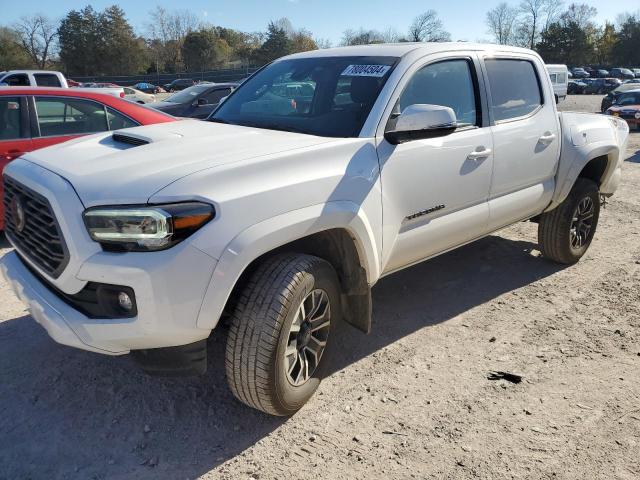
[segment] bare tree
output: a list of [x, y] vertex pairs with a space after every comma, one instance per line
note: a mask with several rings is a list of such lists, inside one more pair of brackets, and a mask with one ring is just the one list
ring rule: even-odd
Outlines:
[[540, 33], [547, 28], [552, 23], [558, 20], [560, 12], [564, 4], [563, 0], [521, 0], [519, 7], [520, 16], [517, 28], [521, 35], [526, 31], [528, 40], [526, 45], [521, 45], [533, 49], [538, 40]]
[[518, 11], [516, 8], [509, 6], [506, 2], [502, 2], [493, 9], [488, 12], [487, 11], [486, 22], [490, 32], [494, 37], [495, 42], [502, 45], [510, 45], [514, 40], [514, 30], [516, 26], [516, 22], [518, 15]]
[[15, 29], [19, 36], [22, 45], [35, 65], [41, 69], [45, 69], [52, 53], [55, 40], [57, 36], [57, 28], [56, 24], [43, 14], [34, 14], [36, 15], [22, 17], [20, 22], [15, 25]]
[[582, 29], [586, 29], [589, 27], [594, 27], [592, 19], [597, 15], [597, 9], [586, 4], [578, 4], [572, 3], [561, 16], [561, 20], [565, 23], [569, 23], [572, 22], [576, 24]]
[[410, 41], [419, 42], [438, 42], [449, 41], [451, 37], [449, 33], [443, 27], [442, 21], [438, 17], [436, 10], [428, 10], [428, 11], [417, 16], [411, 25], [408, 32]]
[[181, 51], [184, 39], [188, 33], [197, 29], [199, 25], [198, 19], [192, 12], [185, 10], [175, 11], [171, 12], [162, 7], [158, 7], [150, 12], [151, 22], [147, 27], [149, 33], [150, 39], [149, 45], [153, 47], [154, 52], [156, 59], [156, 66], [159, 67], [158, 63], [163, 63], [162, 67], [176, 72], [180, 70], [182, 65]]
[[331, 48], [332, 46], [332, 41], [326, 38], [315, 38], [314, 40], [319, 49], [324, 49]]

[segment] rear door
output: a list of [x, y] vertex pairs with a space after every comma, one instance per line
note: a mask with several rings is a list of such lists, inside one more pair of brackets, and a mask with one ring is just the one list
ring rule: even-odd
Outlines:
[[30, 133], [28, 114], [27, 97], [21, 96], [0, 96], [0, 170], [7, 163], [25, 153], [32, 150], [31, 131]]
[[559, 157], [560, 139], [560, 127], [555, 105], [554, 93], [550, 83], [545, 79], [546, 73], [544, 66], [536, 57], [525, 54], [485, 57], [483, 62], [489, 93], [491, 128], [495, 150], [492, 181], [489, 197], [490, 222], [489, 227], [493, 230], [517, 221], [528, 218], [540, 212], [550, 201], [554, 188], [554, 178]]
[[66, 141], [80, 136], [109, 130], [108, 120], [104, 105], [92, 100], [68, 97], [48, 96], [34, 96], [32, 107], [33, 149], [41, 148]]

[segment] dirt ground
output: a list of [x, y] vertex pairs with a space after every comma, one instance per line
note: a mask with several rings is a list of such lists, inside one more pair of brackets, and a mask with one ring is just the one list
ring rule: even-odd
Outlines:
[[[329, 376], [310, 403], [291, 419], [272, 418], [242, 406], [228, 393], [223, 370], [224, 330], [211, 339], [209, 373], [201, 378], [163, 379], [144, 376], [128, 357], [111, 358], [56, 345], [29, 316], [4, 283], [0, 283], [0, 478], [5, 479], [251, 479], [469, 479], [639, 479], [640, 470], [640, 133], [632, 133], [622, 187], [603, 212], [594, 243], [580, 264], [565, 269], [538, 256], [535, 224], [524, 223], [380, 281], [374, 288], [374, 332], [367, 337], [345, 325], [337, 329]], [[564, 102], [562, 108], [598, 111], [600, 96], [578, 96]], [[515, 372], [524, 378], [520, 384], [486, 379], [491, 370]]]

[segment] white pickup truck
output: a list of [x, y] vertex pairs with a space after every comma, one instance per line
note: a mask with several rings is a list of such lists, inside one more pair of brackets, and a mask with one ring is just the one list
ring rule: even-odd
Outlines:
[[[44, 70], [11, 70], [13, 71], [0, 72], [0, 86], [25, 86], [55, 88], [78, 88], [82, 90], [90, 90], [80, 87], [70, 87], [65, 77], [61, 72]], [[121, 87], [112, 87], [107, 88], [90, 88], [92, 92], [106, 94], [121, 98], [125, 97], [124, 89]]]
[[602, 115], [557, 112], [550, 78], [540, 57], [532, 51], [510, 47], [453, 43], [409, 43], [328, 49], [292, 55], [273, 62], [249, 78], [220, 105], [207, 122], [189, 120], [100, 134], [30, 153], [8, 165], [4, 173], [7, 237], [15, 249], [1, 258], [0, 270], [39, 323], [60, 343], [108, 355], [132, 354], [147, 371], [158, 374], [200, 374], [206, 367], [207, 339], [223, 318], [229, 322], [225, 365], [230, 389], [245, 404], [275, 415], [289, 415], [301, 408], [317, 388], [328, 360], [323, 356], [336, 322], [343, 320], [368, 333], [371, 320], [371, 287], [382, 277], [527, 219], [538, 223], [539, 248], [548, 259], [570, 265], [583, 257], [596, 231], [602, 197], [612, 196], [618, 186], [628, 130], [626, 122]]

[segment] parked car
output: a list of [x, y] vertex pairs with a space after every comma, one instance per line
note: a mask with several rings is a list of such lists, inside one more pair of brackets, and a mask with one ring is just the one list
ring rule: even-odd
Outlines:
[[[10, 161], [28, 152], [60, 143], [90, 133], [110, 131], [137, 126], [174, 121], [173, 117], [112, 96], [75, 89], [51, 89], [27, 87], [0, 88], [0, 173]], [[4, 228], [2, 204], [0, 202], [0, 231]], [[0, 184], [0, 196], [3, 191]]]
[[559, 64], [559, 65], [548, 64], [546, 67], [550, 77], [551, 82], [553, 86], [555, 94], [555, 99], [556, 103], [566, 98], [568, 91], [568, 69], [566, 65]]
[[623, 79], [631, 79], [635, 78], [635, 77], [634, 73], [630, 70], [625, 68], [614, 68], [610, 70], [610, 76], [614, 78]]
[[83, 84], [83, 87], [90, 88], [122, 88], [121, 86], [114, 83], [108, 82], [91, 82]]
[[155, 85], [150, 83], [145, 82], [141, 82], [136, 84], [132, 87], [145, 93], [152, 94], [163, 93], [165, 92], [164, 88]]
[[597, 71], [596, 69], [594, 76], [596, 76], [598, 78], [606, 78], [610, 77], [609, 71], [608, 71], [604, 69], [598, 69]]
[[149, 105], [153, 108], [178, 117], [188, 117], [202, 119], [207, 118], [212, 111], [217, 107], [221, 99], [229, 95], [238, 84], [234, 83], [205, 83], [194, 85], [171, 96], [162, 101]]
[[635, 68], [631, 69], [634, 74], [635, 78], [640, 78], [640, 68]]
[[[224, 312], [229, 321], [225, 366], [231, 391], [245, 404], [274, 415], [291, 415], [301, 408], [317, 389], [335, 336], [332, 330], [341, 319], [368, 333], [371, 327], [371, 286], [383, 277], [529, 218], [538, 223], [539, 249], [546, 258], [564, 264], [576, 264], [590, 246], [599, 221], [601, 196], [611, 197], [618, 187], [628, 134], [627, 123], [605, 115], [557, 112], [553, 88], [541, 57], [531, 50], [458, 42], [359, 46], [300, 53], [272, 62], [249, 78], [205, 122], [188, 120], [118, 132], [118, 139], [108, 132], [29, 154], [11, 163], [5, 171], [8, 240], [15, 249], [0, 259], [0, 270], [11, 287], [55, 340], [74, 347], [110, 355], [131, 353], [147, 371], [174, 375], [203, 373], [207, 366], [207, 340]], [[53, 227], [47, 229], [39, 219], [46, 217]]]
[[[89, 84], [82, 84], [82, 87], [78, 88], [73, 85], [79, 82], [69, 83], [65, 77], [61, 72], [41, 70], [14, 70], [0, 73], [0, 84], [12, 87], [48, 87], [72, 88], [76, 91], [86, 88]], [[100, 93], [111, 95], [117, 97], [124, 98], [124, 92], [121, 86], [115, 86], [113, 87], [95, 87], [100, 89]]]
[[633, 78], [635, 79], [631, 79], [625, 80], [624, 79], [623, 84], [640, 84], [640, 78]]
[[180, 91], [192, 86], [196, 83], [193, 79], [176, 79], [171, 82], [165, 85], [164, 84], [164, 89], [168, 92], [175, 92]]
[[625, 120], [631, 129], [640, 129], [640, 90], [625, 92], [618, 96], [613, 104], [606, 112], [609, 115], [619, 117]]
[[621, 94], [626, 92], [640, 89], [640, 87], [636, 84], [623, 84], [618, 87], [607, 94], [603, 99], [601, 103], [601, 112], [604, 113], [613, 103], [617, 97]]
[[567, 90], [568, 94], [584, 94], [587, 87], [587, 84], [580, 80], [569, 80]]
[[123, 87], [125, 95], [125, 99], [131, 101], [141, 104], [151, 103], [155, 102], [156, 98], [155, 95], [145, 93], [139, 90], [129, 87]]
[[590, 75], [587, 71], [582, 68], [573, 68], [572, 71], [573, 78], [586, 78], [590, 77]]
[[622, 81], [616, 78], [597, 78], [591, 80], [587, 85], [584, 92], [586, 94], [603, 94], [607, 93], [621, 85]]

